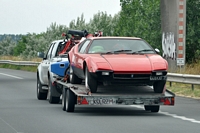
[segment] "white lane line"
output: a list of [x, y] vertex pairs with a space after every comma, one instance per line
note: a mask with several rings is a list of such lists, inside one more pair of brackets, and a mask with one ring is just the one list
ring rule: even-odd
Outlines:
[[15, 78], [19, 79], [23, 79], [23, 78], [11, 75], [3, 73], [0, 73], [2, 75]]
[[23, 132], [18, 132], [17, 130], [4, 120], [0, 117], [0, 121], [1, 120], [13, 130], [17, 133], [21, 133]]
[[184, 116], [179, 116], [175, 114], [169, 114], [168, 112], [164, 112], [160, 111], [159, 113], [169, 116], [179, 119], [187, 121], [194, 123], [196, 123], [200, 124], [200, 121], [196, 120], [192, 118], [187, 118]]
[[[162, 114], [173, 117], [174, 118], [175, 118], [187, 121], [194, 123], [200, 124], [200, 121], [196, 120], [192, 118], [188, 118], [184, 116], [179, 116], [175, 114], [171, 114], [167, 112], [165, 112], [159, 111], [158, 113]], [[131, 105], [132, 107], [141, 108], [139, 109], [144, 109], [144, 107], [139, 105]]]

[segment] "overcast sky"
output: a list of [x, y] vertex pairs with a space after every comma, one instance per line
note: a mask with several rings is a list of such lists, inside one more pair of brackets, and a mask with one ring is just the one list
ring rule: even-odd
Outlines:
[[112, 16], [117, 13], [121, 10], [120, 4], [120, 0], [0, 0], [0, 34], [19, 34], [34, 33], [38, 33], [45, 32], [48, 26], [49, 27], [52, 23], [56, 22], [56, 24], [66, 25], [68, 28], [70, 20], [76, 20], [79, 15], [79, 18], [83, 12], [84, 16], [84, 17], [87, 23], [98, 11], [108, 12], [107, 13], [107, 14], [111, 14]]

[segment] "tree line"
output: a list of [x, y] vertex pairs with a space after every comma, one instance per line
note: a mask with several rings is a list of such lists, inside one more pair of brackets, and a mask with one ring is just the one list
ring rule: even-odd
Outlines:
[[[70, 22], [69, 26], [63, 25], [58, 25], [54, 22], [48, 27], [46, 31], [39, 34], [31, 33], [26, 34], [28, 35], [22, 35], [20, 40], [16, 42], [9, 37], [3, 39], [0, 43], [0, 55], [5, 55], [20, 56], [28, 58], [32, 58], [36, 57], [38, 51], [46, 51], [50, 43], [54, 40], [63, 39], [60, 35], [64, 32], [66, 33], [69, 29], [84, 30], [86, 29], [88, 32], [92, 33], [98, 30], [103, 31], [103, 36], [119, 36], [140, 37], [147, 41], [153, 48], [157, 48], [162, 50], [162, 35], [161, 31], [160, 2], [162, 0], [120, 0], [121, 10], [113, 16], [110, 15], [106, 12], [99, 12], [93, 15], [89, 22], [85, 23], [84, 14], [82, 14], [78, 17]], [[200, 33], [200, 13], [199, 15], [200, 7], [200, 0], [186, 0], [187, 4], [186, 31], [186, 62], [190, 63], [197, 62], [200, 58], [200, 41], [199, 37]]]
[[3, 40], [10, 37], [12, 41], [16, 41], [16, 42], [20, 39], [22, 35], [20, 34], [14, 35], [16, 34], [2, 34], [4, 35], [0, 35], [0, 41], [4, 41]]

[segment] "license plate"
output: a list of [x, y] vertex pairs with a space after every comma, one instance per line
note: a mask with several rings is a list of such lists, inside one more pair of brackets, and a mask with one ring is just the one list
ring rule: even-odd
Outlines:
[[150, 76], [150, 80], [166, 80], [166, 76], [158, 76], [160, 77], [156, 76]]
[[90, 102], [91, 105], [103, 105], [112, 104], [116, 104], [116, 100], [112, 98], [93, 98], [95, 99], [91, 99]]

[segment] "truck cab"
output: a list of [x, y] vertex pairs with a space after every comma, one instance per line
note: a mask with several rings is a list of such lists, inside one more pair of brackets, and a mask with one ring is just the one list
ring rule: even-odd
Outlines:
[[56, 86], [52, 84], [55, 80], [53, 77], [54, 75], [51, 71], [51, 66], [50, 64], [61, 61], [66, 61], [68, 60], [67, 56], [66, 58], [63, 58], [59, 55], [63, 48], [67, 45], [67, 41], [63, 40], [56, 40], [52, 42], [51, 42], [49, 46], [48, 50], [46, 54], [43, 53], [45, 52], [38, 52], [38, 57], [43, 58], [42, 62], [38, 65], [37, 72], [37, 97], [39, 100], [43, 100], [48, 99], [50, 103], [59, 103], [60, 99], [60, 96], [62, 92], [59, 92], [59, 88]]
[[[69, 52], [71, 48], [82, 40], [88, 33], [86, 30], [81, 31], [79, 30], [68, 30], [68, 34], [72, 35], [71, 36], [69, 39], [69, 36], [67, 34], [63, 34], [63, 36], [67, 37], [63, 40], [56, 40], [50, 43], [49, 47], [46, 54], [43, 52], [38, 52], [38, 57], [43, 58], [42, 62], [38, 65], [37, 72], [37, 96], [38, 100], [44, 100], [48, 99], [49, 103], [59, 103], [60, 101], [60, 97], [62, 93], [63, 88], [62, 84], [61, 86], [56, 84], [55, 83], [56, 78], [53, 78], [57, 75], [51, 72], [51, 64], [58, 62], [67, 61], [68, 61], [67, 53]], [[68, 63], [67, 64], [63, 64], [59, 67], [66, 68]]]

